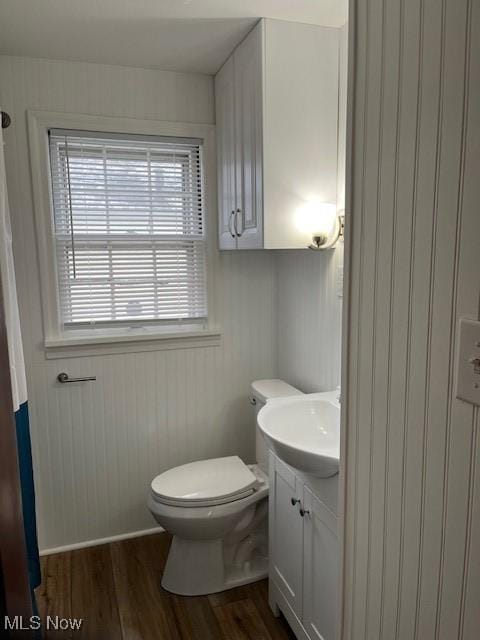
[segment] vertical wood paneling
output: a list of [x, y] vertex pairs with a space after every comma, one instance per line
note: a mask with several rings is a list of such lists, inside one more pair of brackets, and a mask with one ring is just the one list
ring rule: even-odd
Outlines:
[[479, 252], [480, 229], [479, 202], [480, 94], [477, 81], [480, 71], [480, 10], [472, 0], [361, 0], [355, 3], [353, 96], [352, 171], [349, 180], [351, 248], [349, 310], [346, 460], [346, 487], [343, 638], [422, 639], [475, 638], [478, 633], [478, 604], [480, 593], [478, 512], [480, 507], [479, 474], [478, 409], [455, 398], [456, 335], [459, 317], [480, 317]]
[[[212, 77], [100, 65], [0, 57], [0, 104], [12, 115], [13, 124], [5, 133], [5, 148], [16, 266], [29, 389], [40, 546], [44, 549], [150, 528], [156, 525], [145, 507], [150, 479], [169, 467], [196, 459], [237, 453], [251, 462], [254, 454], [253, 413], [247, 399], [252, 379], [276, 376], [275, 258], [267, 252], [246, 252], [224, 255], [214, 250], [209, 274], [212, 286], [212, 317], [222, 330], [222, 346], [51, 360], [45, 360], [42, 344], [43, 339], [26, 126], [26, 109], [37, 109], [201, 123], [214, 123]], [[97, 375], [97, 383], [59, 386], [54, 380], [61, 369], [72, 375]], [[208, 225], [212, 246], [216, 248], [216, 211], [210, 211]]]
[[278, 303], [277, 307], [278, 337], [278, 376], [306, 392], [335, 389], [340, 383], [341, 333], [341, 317], [342, 299], [339, 295], [338, 283], [339, 271], [343, 264], [343, 247], [341, 242], [334, 251], [323, 252], [305, 251], [299, 250], [279, 252], [277, 259], [277, 271]]
[[[469, 99], [465, 106], [472, 105], [465, 113], [465, 125], [466, 131], [463, 182], [463, 211], [472, 213], [463, 216], [459, 270], [463, 275], [458, 284], [458, 300], [462, 308], [469, 309], [473, 317], [480, 316], [480, 294], [476, 300], [477, 308], [475, 313], [475, 301], [470, 299], [468, 283], [471, 279], [478, 278], [478, 243], [467, 240], [473, 237], [478, 239], [478, 168], [480, 164], [480, 148], [478, 128], [478, 106], [480, 102], [480, 85], [476, 80], [480, 75], [480, 5], [471, 1], [467, 35], [469, 44], [466, 71], [466, 78], [469, 84]], [[469, 503], [468, 512], [469, 518], [464, 555], [461, 591], [461, 613], [458, 628], [458, 635], [463, 640], [474, 638], [478, 631], [479, 618], [478, 611], [480, 575], [480, 547], [478, 543], [480, 536], [480, 411], [478, 407], [473, 412], [472, 432], [472, 449], [469, 464]]]
[[[375, 306], [374, 311], [377, 318], [381, 317], [379, 311], [383, 310], [383, 320], [378, 320], [375, 325], [375, 339], [373, 356], [372, 413], [371, 420], [372, 438], [370, 456], [370, 472], [369, 495], [370, 509], [368, 554], [370, 569], [367, 576], [367, 602], [366, 637], [377, 637], [382, 633], [383, 617], [382, 607], [377, 605], [382, 601], [384, 586], [382, 571], [385, 560], [384, 539], [387, 527], [386, 497], [388, 490], [388, 471], [390, 463], [388, 440], [390, 431], [388, 398], [391, 382], [389, 363], [391, 347], [391, 325], [393, 318], [393, 301], [391, 284], [395, 273], [394, 248], [397, 229], [397, 218], [395, 206], [395, 193], [397, 172], [396, 153], [398, 142], [398, 127], [396, 123], [396, 115], [399, 109], [401, 72], [398, 55], [400, 38], [397, 27], [401, 8], [398, 2], [386, 2], [382, 9], [382, 61], [381, 74], [382, 90], [380, 116], [379, 163], [379, 181], [377, 195], [377, 210], [376, 223], [378, 230], [376, 237]], [[377, 225], [383, 208], [391, 209], [391, 216], [384, 226]], [[380, 401], [374, 402], [373, 398], [378, 395]], [[394, 121], [395, 126], [385, 125]]]

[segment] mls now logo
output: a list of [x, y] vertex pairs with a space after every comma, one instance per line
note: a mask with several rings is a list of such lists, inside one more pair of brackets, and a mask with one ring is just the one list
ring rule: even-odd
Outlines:
[[[41, 618], [38, 616], [34, 616], [27, 618], [20, 616], [9, 617], [5, 615], [4, 622], [4, 629], [13, 631], [24, 630], [39, 630], [41, 627]], [[62, 618], [58, 616], [47, 616], [45, 623], [45, 628], [48, 630], [69, 630], [76, 631], [80, 630], [84, 619], [66, 618]]]

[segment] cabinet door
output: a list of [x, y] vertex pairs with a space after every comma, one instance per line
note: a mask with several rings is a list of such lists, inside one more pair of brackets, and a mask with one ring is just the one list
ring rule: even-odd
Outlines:
[[236, 173], [235, 164], [236, 160], [235, 147], [235, 96], [234, 63], [232, 56], [217, 74], [215, 81], [217, 147], [218, 201], [219, 223], [219, 249], [235, 249], [237, 245], [236, 236], [234, 230], [234, 218], [236, 206], [235, 179]]
[[299, 504], [292, 504], [292, 500], [301, 499], [303, 487], [291, 469], [271, 454], [270, 459], [270, 499], [269, 510], [270, 522], [269, 526], [270, 538], [270, 577], [284, 596], [298, 618], [301, 619], [302, 612], [303, 554], [303, 520], [299, 512]]
[[304, 506], [306, 513], [304, 519], [304, 580], [303, 591], [304, 595], [303, 618], [303, 624], [311, 640], [335, 640], [337, 611], [338, 561], [337, 518], [309, 489], [305, 487], [304, 492]]
[[259, 23], [234, 52], [235, 78], [235, 129], [236, 151], [236, 185], [237, 201], [235, 222], [239, 248], [245, 249], [262, 248], [263, 243], [262, 142], [262, 38], [263, 24]]

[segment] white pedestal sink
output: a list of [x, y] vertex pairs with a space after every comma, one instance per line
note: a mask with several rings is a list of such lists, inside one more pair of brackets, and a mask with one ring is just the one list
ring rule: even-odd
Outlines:
[[269, 400], [258, 414], [258, 425], [273, 452], [287, 464], [299, 470], [320, 478], [327, 478], [338, 473], [340, 450], [340, 407], [337, 397], [339, 392], [333, 391]]

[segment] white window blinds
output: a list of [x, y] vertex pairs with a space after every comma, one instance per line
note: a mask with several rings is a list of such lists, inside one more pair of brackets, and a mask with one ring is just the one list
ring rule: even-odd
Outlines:
[[50, 130], [50, 156], [59, 298], [61, 319], [65, 327], [79, 327], [83, 325], [192, 320], [207, 317], [204, 221], [202, 189], [202, 149], [200, 140], [143, 136], [128, 136], [59, 130]]

